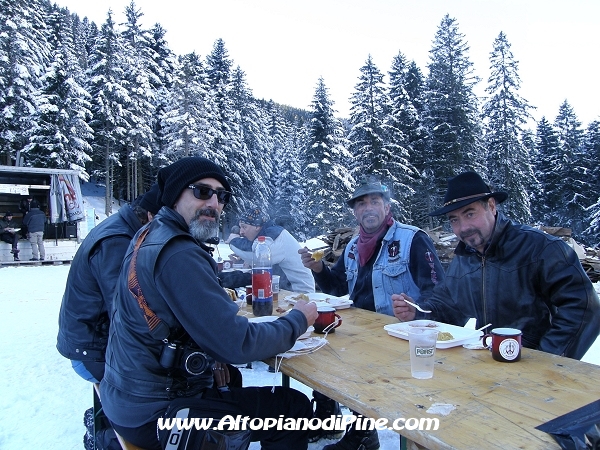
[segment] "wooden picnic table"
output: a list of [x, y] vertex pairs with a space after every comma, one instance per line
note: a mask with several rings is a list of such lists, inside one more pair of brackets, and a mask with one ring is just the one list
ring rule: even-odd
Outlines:
[[[284, 359], [280, 369], [282, 373], [332, 398], [351, 409], [369, 418], [387, 418], [390, 424], [398, 418], [439, 418], [439, 427], [436, 431], [403, 430], [398, 432], [408, 440], [408, 448], [449, 449], [560, 449], [550, 434], [536, 430], [537, 426], [600, 398], [600, 366], [529, 349], [523, 348], [521, 361], [514, 363], [495, 362], [488, 350], [469, 350], [461, 346], [436, 350], [434, 377], [427, 380], [416, 379], [411, 377], [408, 341], [387, 334], [384, 325], [398, 322], [396, 318], [352, 307], [338, 311], [344, 323], [327, 337], [328, 345], [313, 353]], [[451, 405], [452, 410], [446, 415], [427, 413], [434, 404]], [[280, 292], [279, 306], [286, 306], [283, 300], [290, 292]]]

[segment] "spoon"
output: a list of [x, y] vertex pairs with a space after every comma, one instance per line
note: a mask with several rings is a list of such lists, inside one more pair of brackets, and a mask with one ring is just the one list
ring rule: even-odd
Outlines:
[[404, 302], [414, 307], [419, 311], [425, 313], [430, 313], [433, 311], [429, 310], [426, 310], [420, 307], [419, 305], [405, 299], [402, 300], [406, 301]]

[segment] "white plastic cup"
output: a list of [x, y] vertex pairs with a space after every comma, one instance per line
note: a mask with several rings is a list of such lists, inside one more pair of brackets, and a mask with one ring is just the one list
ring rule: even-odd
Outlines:
[[272, 278], [272, 289], [273, 301], [276, 302], [278, 301], [278, 296], [280, 289], [279, 285], [280, 281], [280, 276], [278, 275], [273, 275]]
[[429, 379], [433, 377], [435, 357], [435, 353], [438, 331], [434, 329], [409, 327], [408, 333], [410, 353], [411, 371], [412, 377], [419, 379]]

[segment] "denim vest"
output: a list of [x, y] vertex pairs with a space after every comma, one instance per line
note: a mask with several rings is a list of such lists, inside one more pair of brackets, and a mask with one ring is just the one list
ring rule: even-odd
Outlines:
[[[393, 310], [391, 298], [391, 294], [405, 293], [417, 301], [420, 297], [420, 290], [415, 283], [409, 270], [410, 250], [413, 237], [420, 229], [394, 221], [384, 237], [372, 271], [372, 283], [376, 312], [393, 316]], [[353, 291], [358, 274], [358, 250], [357, 245], [358, 235], [349, 242], [345, 249], [344, 259], [349, 292]]]

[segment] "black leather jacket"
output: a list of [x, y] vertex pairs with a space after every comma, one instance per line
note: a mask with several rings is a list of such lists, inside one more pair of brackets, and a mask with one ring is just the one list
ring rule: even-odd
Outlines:
[[73, 360], [92, 361], [104, 361], [104, 354], [108, 340], [109, 318], [115, 286], [122, 261], [133, 236], [141, 226], [141, 222], [129, 206], [123, 206], [117, 213], [112, 215], [93, 228], [83, 241], [71, 264], [59, 315], [59, 330], [57, 340], [57, 349], [65, 357]]
[[495, 229], [491, 241], [483, 255], [461, 242], [456, 248], [454, 257], [447, 271], [445, 282], [436, 286], [430, 299], [421, 306], [434, 310], [430, 316], [420, 313], [416, 317], [425, 317], [462, 326], [470, 317], [476, 317], [478, 327], [491, 322], [490, 330], [495, 327], [510, 327], [522, 330], [522, 340], [523, 346], [559, 355], [580, 359], [594, 342], [600, 333], [600, 306], [598, 297], [576, 254], [563, 240], [527, 226], [513, 223], [498, 212]]

